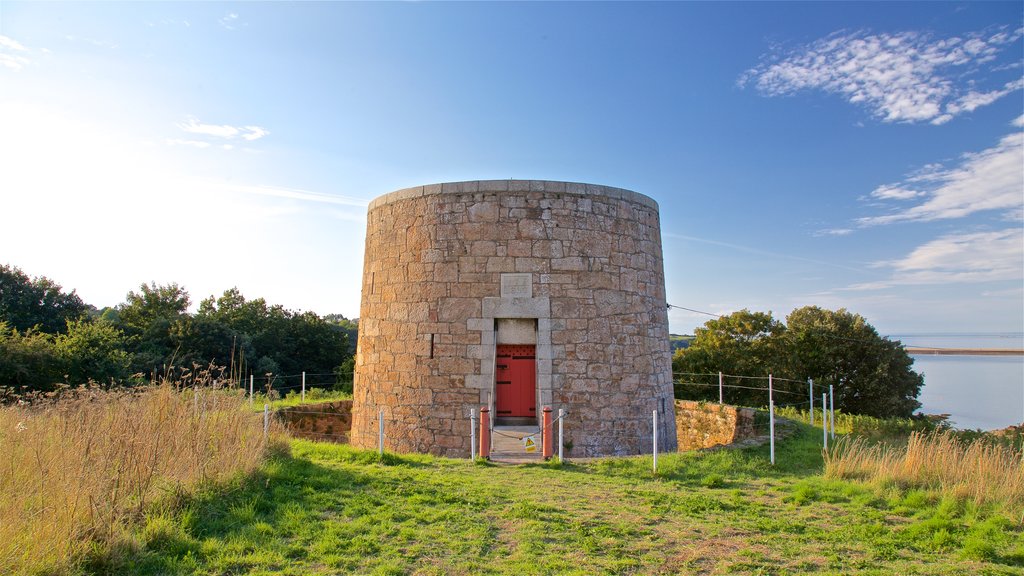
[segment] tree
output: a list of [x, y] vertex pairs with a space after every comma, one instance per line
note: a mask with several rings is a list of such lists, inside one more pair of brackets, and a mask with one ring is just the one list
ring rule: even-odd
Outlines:
[[72, 384], [82, 384], [93, 381], [105, 384], [118, 383], [127, 379], [130, 374], [131, 357], [124, 349], [125, 343], [123, 333], [110, 323], [103, 321], [89, 321], [81, 319], [68, 323], [67, 332], [56, 337], [54, 345], [57, 354], [62, 358], [66, 371], [67, 380]]
[[[920, 405], [916, 399], [923, 383], [923, 378], [912, 370], [912, 360], [899, 343], [884, 338], [862, 317], [842, 309], [835, 311], [811, 306], [792, 311], [784, 325], [772, 319], [770, 314], [754, 313], [745, 310], [706, 323], [704, 328], [699, 328], [689, 348], [677, 351], [672, 362], [677, 373], [715, 374], [719, 371], [733, 375], [766, 377], [769, 373], [779, 378], [775, 387], [782, 392], [806, 393], [805, 381], [810, 378], [819, 386], [834, 385], [836, 407], [843, 411], [882, 417], [911, 415]], [[764, 406], [767, 399], [763, 391], [726, 389], [726, 400], [733, 403]], [[717, 400], [717, 386], [676, 385], [681, 397]], [[718, 378], [701, 380], [696, 376], [697, 383], [715, 384]], [[692, 382], [696, 378], [680, 374]]]
[[881, 417], [898, 416], [910, 416], [921, 405], [916, 399], [923, 384], [923, 377], [912, 370], [913, 361], [899, 342], [884, 338], [861, 316], [843, 309], [832, 311], [814, 306], [807, 306], [793, 311], [787, 318], [788, 359], [791, 363], [788, 372], [795, 378], [811, 378], [820, 386], [834, 386], [836, 407], [844, 411]]
[[63, 381], [63, 362], [56, 352], [52, 335], [40, 332], [32, 328], [22, 333], [5, 322], [0, 320], [0, 388], [12, 389], [17, 392], [27, 391], [50, 391]]
[[56, 334], [66, 330], [68, 321], [80, 318], [86, 314], [88, 307], [73, 291], [65, 294], [60, 285], [45, 277], [29, 278], [20, 268], [0, 264], [0, 321], [8, 322], [8, 327], [24, 332], [32, 328], [50, 334]]
[[131, 291], [127, 294], [126, 302], [118, 306], [116, 311], [117, 325], [125, 333], [128, 351], [133, 355], [133, 371], [147, 374], [172, 362], [178, 349], [171, 335], [174, 325], [187, 317], [187, 311], [190, 301], [189, 296], [185, 289], [174, 283], [159, 286], [155, 282], [148, 285], [142, 284], [138, 293]]

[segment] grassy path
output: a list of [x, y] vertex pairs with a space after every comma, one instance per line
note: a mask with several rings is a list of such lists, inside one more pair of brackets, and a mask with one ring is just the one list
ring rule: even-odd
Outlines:
[[276, 456], [257, 475], [149, 516], [137, 538], [139, 547], [126, 562], [92, 566], [91, 570], [151, 574], [864, 574], [1024, 574], [1024, 541], [1020, 524], [992, 511], [922, 493], [822, 479], [815, 430], [805, 427], [779, 448], [777, 467], [769, 466], [765, 448], [659, 457], [659, 476], [650, 473], [650, 458], [607, 459], [562, 466], [554, 464], [509, 467], [419, 456], [378, 456], [343, 446], [293, 441], [290, 456]]

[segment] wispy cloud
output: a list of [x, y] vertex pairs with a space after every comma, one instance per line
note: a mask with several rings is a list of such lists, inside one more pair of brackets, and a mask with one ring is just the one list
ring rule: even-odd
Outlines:
[[969, 283], [1000, 281], [1011, 281], [1024, 279], [1024, 268], [1020, 265], [1024, 257], [1024, 228], [1010, 228], [1000, 231], [954, 234], [946, 235], [921, 245], [904, 258], [876, 263], [874, 267], [891, 269], [892, 275], [888, 280], [854, 285], [847, 290], [874, 290], [904, 285]]
[[[751, 254], [775, 258], [805, 262], [863, 273], [865, 270], [832, 262], [808, 258], [795, 255], [773, 252], [732, 243], [709, 239], [696, 237], [669, 232], [664, 232], [663, 237], [673, 239], [696, 242], [724, 247]], [[837, 230], [833, 235], [843, 235], [844, 231]]]
[[228, 30], [235, 30], [238, 25], [240, 24], [239, 19], [239, 14], [232, 12], [227, 14], [218, 20], [218, 23], [223, 27]]
[[346, 196], [311, 191], [299, 189], [270, 186], [242, 185], [229, 184], [222, 187], [233, 192], [298, 200], [304, 201], [348, 206], [359, 207], [365, 207], [369, 204], [368, 200]]
[[912, 32], [870, 34], [866, 32], [837, 33], [796, 49], [773, 53], [761, 64], [744, 72], [737, 82], [741, 87], [751, 84], [767, 96], [790, 95], [803, 90], [817, 89], [846, 98], [851, 103], [865, 107], [884, 122], [928, 122], [942, 124], [963, 113], [973, 111], [1024, 87], [1024, 82], [1017, 78], [986, 91], [979, 91], [969, 75], [981, 71], [990, 73], [1001, 67], [993, 63], [1001, 51], [1024, 36], [1024, 27], [1011, 32], [1004, 30], [994, 33], [975, 33], [964, 36], [937, 39], [926, 33]]
[[22, 69], [31, 62], [26, 54], [30, 51], [26, 47], [19, 42], [7, 36], [0, 35], [0, 68], [7, 68], [11, 70], [18, 71]]
[[191, 135], [207, 137], [203, 140], [191, 139], [167, 139], [167, 143], [173, 145], [188, 145], [206, 149], [215, 143], [225, 150], [232, 150], [234, 146], [231, 141], [238, 139], [250, 142], [260, 139], [270, 134], [268, 130], [260, 126], [253, 125], [235, 126], [224, 124], [211, 124], [203, 123], [193, 117], [189, 117], [186, 122], [179, 123], [178, 128]]
[[1021, 165], [1024, 154], [1024, 132], [1019, 131], [1003, 137], [997, 145], [983, 151], [963, 155], [958, 165], [948, 169], [934, 164], [906, 177], [905, 181], [881, 186], [871, 193], [871, 197], [880, 200], [906, 201], [921, 197], [925, 200], [908, 208], [901, 208], [889, 214], [859, 218], [856, 223], [862, 227], [912, 221], [930, 221], [965, 217], [976, 212], [998, 210], [1018, 212], [1024, 202], [1024, 170]]

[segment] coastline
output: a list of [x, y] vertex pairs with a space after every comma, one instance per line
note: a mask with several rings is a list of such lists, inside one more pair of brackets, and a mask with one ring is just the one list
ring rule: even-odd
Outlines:
[[908, 346], [904, 348], [909, 355], [946, 355], [969, 356], [1024, 356], [1024, 349], [1002, 348], [936, 348]]

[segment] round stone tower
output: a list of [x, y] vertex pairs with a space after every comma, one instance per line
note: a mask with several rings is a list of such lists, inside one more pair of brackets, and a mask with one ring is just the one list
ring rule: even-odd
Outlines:
[[470, 411], [487, 406], [495, 424], [538, 424], [544, 406], [569, 411], [563, 423], [570, 457], [649, 453], [652, 440], [652, 411], [658, 411], [660, 449], [676, 450], [671, 364], [658, 205], [646, 196], [623, 189], [567, 182], [503, 180], [436, 184], [400, 190], [377, 198], [369, 205], [354, 390], [351, 444], [366, 448], [377, 446], [379, 413], [384, 413], [386, 449], [466, 458], [470, 452]]

